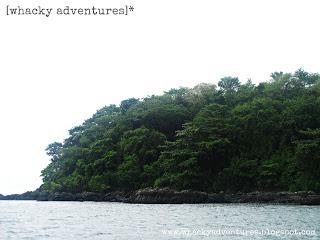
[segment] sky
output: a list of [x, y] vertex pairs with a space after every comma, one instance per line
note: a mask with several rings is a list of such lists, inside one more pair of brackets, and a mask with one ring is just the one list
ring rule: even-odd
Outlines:
[[[113, 0], [54, 0], [2, 0], [0, 4], [0, 194], [20, 193], [38, 188], [41, 183], [41, 170], [50, 162], [44, 151], [47, 145], [55, 141], [63, 141], [68, 135], [68, 130], [80, 124], [98, 109], [108, 104], [119, 104], [121, 100], [132, 97], [141, 98], [180, 86], [191, 87], [201, 82], [216, 83], [224, 76], [238, 76], [243, 83], [250, 78], [256, 83], [270, 79], [270, 73], [277, 71], [292, 72], [300, 68], [313, 72], [320, 72], [320, 44], [319, 17], [320, 1], [316, 0], [178, 0], [137, 0], [133, 1]], [[127, 16], [53, 16], [48, 18], [41, 16], [5, 16], [5, 9], [7, 4], [11, 6], [36, 7], [40, 5], [46, 7], [86, 7], [93, 6], [106, 8], [133, 5], [135, 10]]]

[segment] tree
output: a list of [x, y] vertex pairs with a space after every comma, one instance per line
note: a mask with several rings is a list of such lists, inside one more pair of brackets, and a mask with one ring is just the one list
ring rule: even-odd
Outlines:
[[316, 129], [308, 129], [304, 131], [300, 131], [301, 135], [302, 135], [300, 140], [296, 141], [297, 147], [296, 158], [298, 170], [302, 171], [299, 176], [300, 178], [298, 184], [305, 190], [311, 189], [316, 191], [320, 191], [320, 128]]
[[117, 172], [117, 176], [119, 187], [125, 189], [136, 189], [140, 186], [141, 182], [140, 176], [141, 172], [139, 168], [138, 160], [136, 156], [132, 155], [131, 156], [127, 156], [124, 160], [119, 166]]
[[241, 84], [240, 83], [239, 79], [236, 77], [229, 77], [231, 76], [222, 78], [221, 79], [218, 83], [218, 85], [222, 90], [224, 92], [230, 92], [237, 91]]
[[54, 162], [58, 160], [61, 156], [61, 152], [63, 148], [63, 145], [61, 143], [55, 142], [50, 144], [49, 144], [47, 148], [46, 147], [46, 151], [47, 155], [51, 157], [51, 161]]
[[187, 189], [191, 188], [195, 189], [199, 189], [202, 181], [201, 171], [199, 166], [198, 159], [198, 153], [197, 149], [196, 142], [198, 136], [198, 129], [194, 128], [191, 124], [184, 124], [182, 130], [177, 131], [176, 137], [177, 137], [176, 141], [172, 142], [167, 142], [159, 158], [159, 165], [162, 171], [161, 176], [155, 181], [155, 185], [160, 187], [167, 186], [177, 189]]
[[128, 111], [128, 109], [135, 105], [139, 102], [139, 99], [134, 98], [131, 98], [121, 101], [120, 108], [121, 112], [124, 113], [127, 111]]

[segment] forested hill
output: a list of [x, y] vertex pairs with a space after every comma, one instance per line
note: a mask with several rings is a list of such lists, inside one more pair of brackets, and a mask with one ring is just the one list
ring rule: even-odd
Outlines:
[[99, 110], [80, 126], [75, 127], [69, 131], [69, 137], [62, 143], [53, 143], [48, 146], [47, 153], [51, 158], [50, 164], [42, 171], [43, 183], [41, 188], [53, 192], [106, 192], [112, 190], [131, 190], [149, 187], [168, 187], [174, 189], [191, 189], [211, 192], [224, 191], [252, 191], [309, 190], [320, 191], [320, 75], [306, 72], [300, 69], [294, 73], [275, 72], [271, 76], [271, 80], [255, 85], [249, 80], [242, 85], [237, 78], [229, 77], [222, 78], [217, 85], [211, 84], [200, 84], [191, 89], [187, 88], [172, 89], [160, 96], [151, 96], [140, 100], [132, 98], [122, 101], [120, 106], [110, 105]]

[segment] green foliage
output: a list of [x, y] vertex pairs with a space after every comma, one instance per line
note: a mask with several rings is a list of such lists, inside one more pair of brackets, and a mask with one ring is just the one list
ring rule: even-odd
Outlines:
[[300, 131], [301, 135], [302, 135], [300, 139], [296, 141], [297, 147], [296, 156], [297, 166], [299, 173], [299, 175], [302, 181], [301, 187], [304, 189], [310, 189], [320, 191], [320, 128], [315, 129], [308, 129], [304, 131]]
[[138, 160], [136, 156], [132, 155], [125, 158], [124, 160], [119, 166], [117, 170], [117, 175], [119, 186], [126, 189], [134, 189], [139, 187], [140, 183], [140, 176], [141, 172], [139, 166]]
[[168, 187], [176, 189], [194, 189], [208, 191], [222, 191], [287, 190], [293, 191], [304, 190], [320, 191], [320, 74], [310, 73], [300, 69], [293, 73], [274, 72], [271, 76], [271, 80], [255, 85], [249, 80], [242, 85], [237, 77], [225, 77], [218, 82], [218, 86], [203, 83], [191, 88], [172, 89], [160, 96], [151, 96], [140, 100], [133, 98], [122, 101], [120, 106], [110, 105], [100, 109], [81, 125], [73, 128], [69, 131], [69, 137], [62, 143], [51, 143], [46, 150], [52, 161], [42, 172], [43, 188], [53, 192], [77, 192], [88, 191], [105, 193], [110, 190], [123, 189], [130, 190], [147, 187]]
[[237, 91], [240, 86], [241, 85], [239, 79], [236, 77], [223, 77], [218, 83], [218, 85], [223, 91], [228, 92]]
[[241, 190], [244, 191], [248, 191], [257, 188], [257, 172], [259, 164], [257, 160], [243, 159], [235, 159], [231, 162], [230, 166], [223, 169], [219, 176], [219, 179], [216, 184], [216, 188], [219, 190], [227, 189], [237, 191]]
[[121, 102], [120, 107], [121, 112], [124, 113], [128, 111], [128, 109], [135, 105], [139, 102], [139, 99], [131, 98], [130, 99], [124, 100]]
[[50, 145], [46, 148], [46, 152], [48, 156], [50, 156], [52, 161], [54, 161], [58, 160], [61, 155], [61, 153], [63, 145], [61, 143], [55, 142], [51, 144], [48, 144]]
[[201, 185], [201, 172], [198, 160], [198, 154], [199, 154], [197, 146], [196, 141], [198, 137], [198, 129], [194, 128], [191, 124], [185, 124], [182, 130], [177, 131], [177, 139], [171, 142], [167, 142], [162, 151], [158, 161], [159, 161], [160, 169], [162, 172], [161, 176], [155, 181], [155, 186], [163, 187], [166, 186], [179, 189], [194, 188], [199, 188]]

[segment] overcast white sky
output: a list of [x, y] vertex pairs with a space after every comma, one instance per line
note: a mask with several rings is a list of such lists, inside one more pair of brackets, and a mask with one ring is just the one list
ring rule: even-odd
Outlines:
[[[191, 87], [201, 82], [217, 83], [220, 78], [227, 75], [237, 76], [243, 81], [251, 77], [255, 83], [268, 80], [271, 72], [278, 71], [294, 71], [302, 66], [306, 71], [320, 72], [320, 20], [319, 16], [320, 1], [316, 0], [240, 0], [192, 0], [137, 0], [133, 1], [76, 0], [72, 1], [26, 0], [1, 0], [0, 5], [0, 174], [0, 194], [19, 193], [37, 188], [41, 183], [40, 172], [49, 163], [45, 153], [46, 146], [53, 141], [62, 141], [67, 137], [68, 129], [80, 124], [99, 108], [112, 103], [118, 104], [122, 99], [158, 94], [173, 87], [185, 86]], [[93, 17], [5, 17], [5, 7], [8, 3], [12, 6], [19, 4], [25, 7], [47, 6], [54, 7], [75, 6], [120, 7], [126, 4], [136, 7], [133, 15], [125, 17], [115, 16]]]

